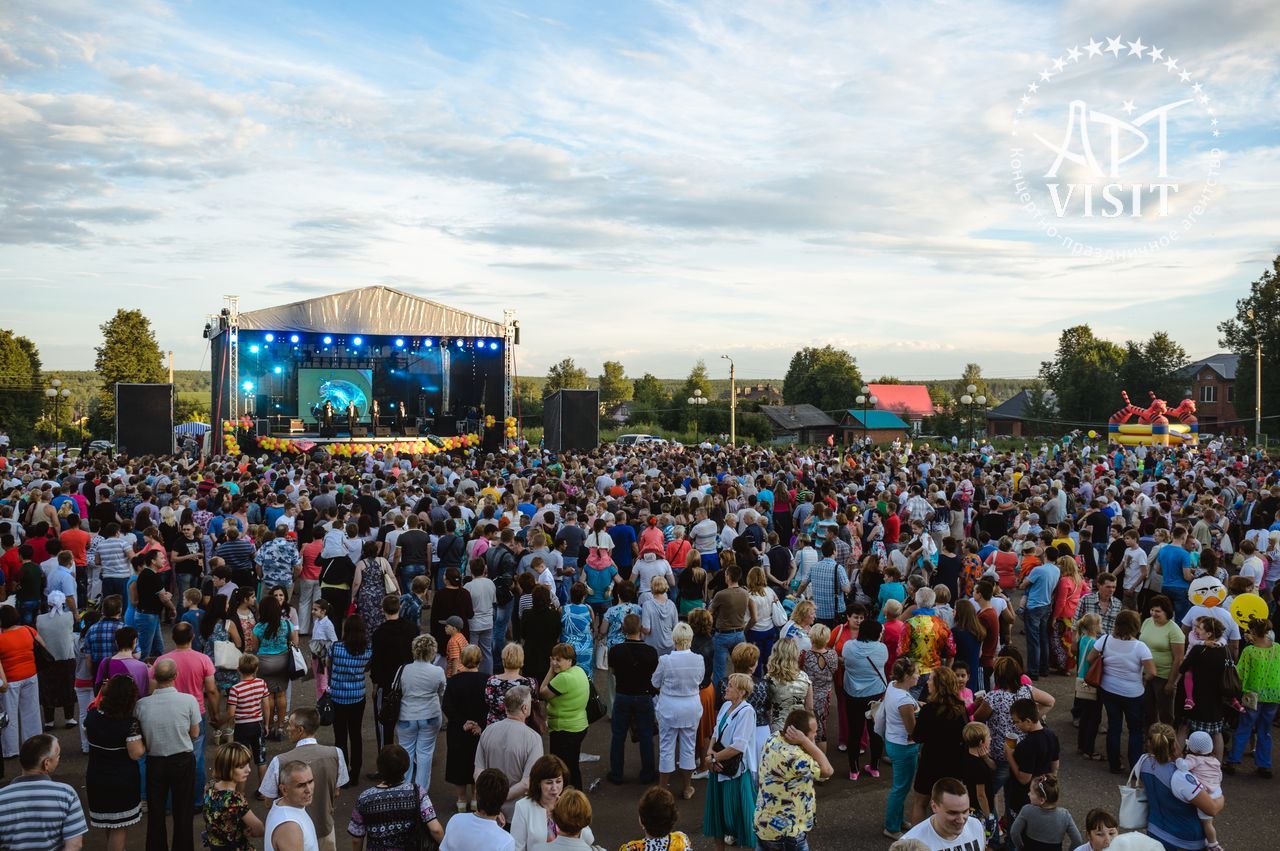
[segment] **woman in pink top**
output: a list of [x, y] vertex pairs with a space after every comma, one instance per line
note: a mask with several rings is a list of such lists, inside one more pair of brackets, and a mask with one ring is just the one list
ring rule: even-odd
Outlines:
[[1061, 556], [1056, 563], [1060, 571], [1060, 578], [1054, 593], [1052, 620], [1053, 638], [1050, 642], [1051, 661], [1059, 673], [1065, 675], [1077, 669], [1076, 658], [1077, 637], [1073, 626], [1075, 614], [1080, 600], [1088, 588], [1088, 580], [1081, 576], [1074, 556]]

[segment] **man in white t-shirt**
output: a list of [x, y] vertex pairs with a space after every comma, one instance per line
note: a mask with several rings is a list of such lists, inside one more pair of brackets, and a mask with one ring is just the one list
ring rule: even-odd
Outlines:
[[703, 568], [710, 571], [715, 571], [720, 567], [717, 552], [718, 528], [714, 520], [709, 519], [705, 508], [698, 508], [695, 514], [697, 521], [690, 529], [687, 536], [695, 550], [700, 554]]
[[1255, 588], [1261, 587], [1265, 572], [1265, 567], [1263, 559], [1257, 555], [1257, 544], [1251, 540], [1243, 540], [1240, 546], [1240, 554], [1245, 558], [1239, 569], [1239, 575], [1251, 578]]
[[1192, 605], [1180, 623], [1188, 637], [1187, 650], [1202, 642], [1196, 637], [1194, 627], [1195, 623], [1198, 618], [1206, 616], [1214, 618], [1224, 625], [1224, 636], [1233, 657], [1238, 654], [1238, 649], [1242, 634], [1238, 624], [1227, 609], [1221, 606], [1209, 607], [1201, 605]]
[[1124, 602], [1125, 606], [1136, 610], [1138, 591], [1142, 588], [1147, 576], [1148, 559], [1146, 554], [1139, 544], [1139, 537], [1136, 530], [1129, 530], [1124, 533], [1124, 542], [1126, 547], [1119, 570], [1123, 570], [1124, 596]]
[[314, 825], [306, 810], [311, 805], [314, 794], [314, 778], [312, 770], [305, 762], [295, 760], [284, 764], [279, 771], [279, 789], [280, 797], [270, 809], [265, 822], [264, 851], [320, 851]]
[[502, 807], [508, 796], [510, 783], [504, 773], [497, 768], [489, 768], [479, 773], [476, 778], [476, 813], [457, 813], [448, 820], [441, 851], [514, 851], [515, 845], [514, 838], [503, 829]]
[[953, 778], [942, 778], [933, 785], [931, 797], [932, 817], [919, 823], [903, 835], [902, 839], [914, 839], [920, 841], [932, 851], [983, 851], [986, 843], [982, 822], [970, 816], [968, 793], [965, 784]]

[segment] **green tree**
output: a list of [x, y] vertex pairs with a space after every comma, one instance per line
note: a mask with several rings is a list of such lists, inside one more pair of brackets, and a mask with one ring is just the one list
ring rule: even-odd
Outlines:
[[589, 385], [588, 377], [586, 371], [576, 366], [573, 358], [567, 358], [554, 365], [549, 369], [546, 381], [542, 389], [542, 398], [544, 399], [556, 391], [563, 389], [586, 389]]
[[967, 387], [972, 384], [977, 388], [974, 394], [975, 397], [979, 395], [987, 397], [987, 403], [991, 403], [990, 393], [986, 380], [982, 377], [981, 366], [975, 363], [967, 363], [960, 378], [955, 384], [951, 391], [954, 398], [958, 400], [962, 396], [968, 393]]
[[645, 373], [641, 378], [634, 380], [632, 390], [632, 422], [644, 422], [657, 424], [663, 422], [663, 414], [673, 407], [672, 399], [659, 379], [650, 373]]
[[828, 345], [821, 348], [806, 347], [793, 355], [783, 384], [783, 394], [786, 405], [811, 404], [825, 411], [839, 411], [853, 406], [862, 384], [862, 379], [854, 358], [846, 351]]
[[515, 385], [516, 413], [525, 425], [541, 425], [544, 403], [536, 382], [530, 378], [518, 378]]
[[626, 379], [624, 366], [619, 362], [613, 361], [606, 361], [603, 365], [603, 371], [599, 378], [599, 386], [600, 402], [602, 409], [607, 410], [622, 402], [630, 401], [633, 397], [634, 388], [632, 382]]
[[1066, 430], [1055, 422], [1059, 416], [1059, 410], [1054, 396], [1042, 382], [1036, 382], [1027, 389], [1027, 404], [1023, 412], [1028, 434], [1052, 434]]
[[30, 340], [0, 328], [0, 427], [7, 431], [14, 445], [29, 445], [35, 437], [34, 427], [43, 414], [45, 398], [41, 384], [41, 363], [38, 351]]
[[1260, 343], [1262, 358], [1262, 414], [1265, 418], [1280, 413], [1280, 255], [1259, 278], [1252, 283], [1249, 294], [1236, 302], [1236, 316], [1219, 323], [1220, 345], [1239, 355], [1237, 374], [1242, 378], [1235, 383], [1233, 401], [1238, 417], [1249, 419], [1256, 411], [1255, 379], [1258, 347]]
[[174, 415], [175, 423], [179, 424], [188, 422], [209, 423], [211, 412], [209, 399], [195, 399], [179, 397], [174, 404]]
[[149, 320], [140, 310], [126, 310], [122, 308], [109, 320], [100, 326], [104, 342], [96, 348], [95, 368], [103, 381], [91, 428], [99, 436], [113, 434], [115, 413], [114, 402], [114, 389], [116, 383], [165, 383], [168, 375], [162, 361], [162, 354]]
[[1177, 373], [1189, 363], [1185, 350], [1165, 332], [1157, 331], [1145, 342], [1127, 341], [1125, 345], [1125, 359], [1119, 375], [1120, 388], [1129, 392], [1132, 398], [1147, 398], [1148, 391], [1156, 393], [1157, 397], [1168, 401], [1170, 407], [1176, 406], [1183, 397], [1187, 381]]
[[873, 384], [892, 385], [900, 385], [904, 383], [900, 378], [893, 376], [883, 375], [872, 382]]
[[1088, 324], [1065, 329], [1061, 334], [1055, 358], [1042, 364], [1040, 374], [1048, 388], [1054, 391], [1061, 417], [1069, 421], [1086, 424], [1103, 423], [1105, 417], [1119, 405], [1120, 371], [1125, 361], [1125, 350], [1114, 343], [1095, 336]]

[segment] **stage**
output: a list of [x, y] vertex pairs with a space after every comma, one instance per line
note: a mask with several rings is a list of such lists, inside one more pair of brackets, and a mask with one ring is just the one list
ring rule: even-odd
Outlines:
[[238, 436], [296, 451], [345, 446], [412, 447], [462, 441], [488, 432], [495, 420], [504, 424], [511, 415], [514, 354], [520, 328], [509, 310], [500, 323], [379, 285], [264, 309], [240, 313], [238, 296], [227, 296], [222, 312], [211, 316], [204, 333], [210, 344], [213, 421], [233, 425]]

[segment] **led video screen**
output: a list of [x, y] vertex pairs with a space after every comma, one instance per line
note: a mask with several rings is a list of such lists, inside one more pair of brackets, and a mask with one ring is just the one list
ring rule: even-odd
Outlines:
[[298, 409], [300, 418], [309, 423], [318, 423], [320, 410], [326, 400], [333, 403], [335, 422], [345, 421], [348, 403], [355, 401], [360, 420], [367, 419], [372, 398], [372, 370], [340, 368], [300, 368], [297, 373]]

